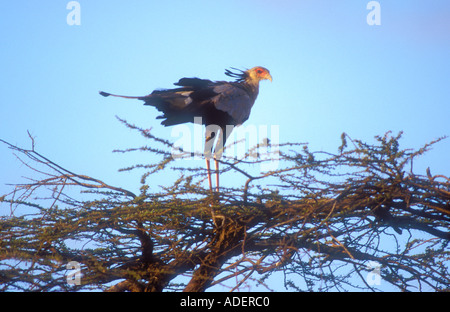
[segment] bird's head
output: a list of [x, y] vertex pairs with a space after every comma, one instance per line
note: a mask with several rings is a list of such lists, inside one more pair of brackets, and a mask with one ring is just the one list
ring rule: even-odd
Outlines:
[[236, 72], [226, 69], [225, 74], [231, 77], [237, 78], [236, 82], [244, 82], [249, 83], [254, 85], [259, 83], [261, 80], [265, 80], [266, 79], [272, 81], [272, 77], [270, 74], [269, 70], [263, 67], [259, 66], [251, 68], [245, 71], [240, 70], [236, 68], [231, 68], [237, 71]]
[[258, 82], [266, 79], [272, 81], [272, 77], [270, 74], [269, 70], [263, 67], [259, 66], [255, 67], [254, 67], [246, 71], [247, 74], [249, 79], [252, 81]]

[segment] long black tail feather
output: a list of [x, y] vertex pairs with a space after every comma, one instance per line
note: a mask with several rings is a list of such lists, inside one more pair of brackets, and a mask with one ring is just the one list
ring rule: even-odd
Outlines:
[[119, 95], [108, 93], [103, 91], [99, 91], [99, 94], [105, 97], [112, 96], [116, 97], [132, 99], [136, 99], [145, 100], [146, 97], [149, 97], [147, 96], [129, 96]]

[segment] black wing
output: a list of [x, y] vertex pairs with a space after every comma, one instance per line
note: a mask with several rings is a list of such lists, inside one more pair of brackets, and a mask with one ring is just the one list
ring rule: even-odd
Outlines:
[[183, 78], [174, 84], [181, 87], [179, 88], [164, 90], [157, 90], [143, 99], [146, 105], [151, 105], [155, 107], [164, 114], [158, 118], [166, 119], [161, 123], [166, 126], [174, 125], [189, 122], [194, 122], [194, 117], [202, 117], [203, 124], [216, 124], [222, 127], [228, 124], [238, 125], [248, 119], [253, 102], [248, 92], [237, 83], [223, 82], [213, 82], [209, 80], [194, 78]]
[[190, 122], [194, 122], [194, 117], [202, 117], [202, 123], [207, 125], [211, 124], [215, 124], [221, 127], [228, 125], [239, 125], [246, 121], [248, 118], [256, 96], [241, 83], [237, 82], [224, 82], [226, 81], [213, 82], [209, 80], [196, 78], [183, 78], [174, 84], [180, 88], [157, 90], [146, 96], [128, 96], [116, 95], [104, 92], [99, 93], [104, 96], [115, 96], [119, 97], [143, 100], [146, 105], [150, 105], [156, 107], [162, 114], [158, 119], [164, 119], [161, 124], [168, 126]]

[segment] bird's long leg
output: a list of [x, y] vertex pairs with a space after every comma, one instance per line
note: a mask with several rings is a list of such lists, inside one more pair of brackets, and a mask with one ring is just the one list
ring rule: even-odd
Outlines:
[[221, 157], [223, 152], [224, 134], [224, 128], [220, 127], [217, 130], [217, 132], [218, 136], [216, 144], [214, 148], [214, 156], [213, 154], [214, 160], [215, 169], [216, 181], [216, 191], [218, 194], [220, 190], [219, 185], [219, 163], [218, 161]]
[[219, 163], [215, 156], [214, 159], [215, 166], [216, 180], [216, 192], [219, 193]]
[[225, 143], [230, 135], [235, 126], [232, 125], [228, 125], [224, 126], [220, 126], [220, 136], [218, 136], [217, 142], [214, 151], [215, 172], [216, 174], [216, 190], [218, 194], [219, 192], [219, 161], [222, 156], [224, 150], [225, 144]]
[[209, 186], [211, 193], [213, 193], [212, 181], [211, 174], [210, 162], [213, 146], [215, 134], [215, 132], [211, 130], [211, 129], [207, 127], [206, 130], [205, 147], [204, 151], [204, 155], [206, 162], [208, 180]]
[[208, 177], [209, 188], [212, 194], [213, 191], [212, 184], [211, 172], [210, 165], [210, 159], [206, 158], [207, 175]]
[[[212, 195], [211, 200], [215, 202], [216, 198], [212, 186], [211, 170], [210, 165], [210, 161], [212, 153], [214, 140], [216, 136], [218, 131], [217, 129], [211, 130], [211, 127], [206, 126], [206, 134], [204, 154], [206, 162], [207, 171], [208, 177], [208, 181], [211, 194]], [[220, 227], [220, 226], [224, 221], [224, 216], [217, 216], [215, 212], [214, 204], [212, 201], [210, 204], [211, 213], [211, 217], [213, 222], [216, 227]], [[222, 219], [222, 223], [217, 223], [217, 218]]]

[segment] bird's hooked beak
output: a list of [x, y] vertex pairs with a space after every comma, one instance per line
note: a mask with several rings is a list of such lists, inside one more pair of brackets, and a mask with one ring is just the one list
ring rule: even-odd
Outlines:
[[271, 81], [272, 83], [272, 77], [269, 71], [267, 70], [266, 69], [265, 76], [264, 74], [263, 79], [266, 79]]

